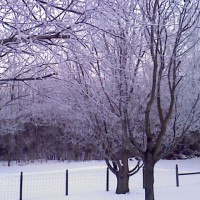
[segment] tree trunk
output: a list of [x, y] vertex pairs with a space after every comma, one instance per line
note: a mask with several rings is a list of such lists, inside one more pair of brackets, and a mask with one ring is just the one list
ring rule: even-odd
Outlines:
[[146, 157], [144, 161], [144, 179], [145, 195], [145, 200], [154, 200], [154, 167], [155, 163], [152, 155], [150, 154], [152, 153], [147, 153]]
[[116, 194], [122, 194], [129, 193], [130, 189], [129, 191], [129, 172], [128, 161], [128, 157], [124, 155], [124, 157], [121, 161], [122, 163], [120, 164], [122, 164], [120, 168], [119, 169], [119, 170], [116, 175], [117, 179], [117, 183]]
[[128, 162], [129, 160], [129, 153], [125, 151], [124, 152], [119, 155], [121, 156], [115, 157], [117, 156], [113, 156], [111, 160], [106, 159], [106, 163], [109, 169], [115, 174], [117, 179], [117, 183], [116, 194], [124, 194], [129, 193], [129, 180], [130, 174]]
[[117, 183], [116, 194], [125, 194], [129, 192], [130, 191], [129, 188], [129, 180], [128, 171], [127, 173], [125, 172], [121, 172], [119, 171], [116, 176], [117, 176]]

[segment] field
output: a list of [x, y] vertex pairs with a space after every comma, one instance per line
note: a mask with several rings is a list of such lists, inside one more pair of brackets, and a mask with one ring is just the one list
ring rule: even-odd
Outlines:
[[[18, 200], [20, 196], [19, 192], [20, 188], [20, 173], [23, 172], [23, 186], [22, 199], [25, 200], [144, 200], [144, 191], [142, 187], [142, 171], [141, 171], [130, 179], [130, 193], [125, 195], [116, 195], [115, 192], [116, 181], [114, 176], [110, 172], [109, 191], [106, 191], [106, 167], [105, 162], [101, 161], [73, 162], [43, 161], [39, 161], [32, 163], [23, 163], [19, 165], [13, 163], [9, 168], [5, 162], [0, 162], [0, 200]], [[200, 158], [193, 158], [195, 159], [183, 160], [171, 160], [173, 161], [162, 160], [155, 165], [155, 200], [186, 200], [190, 199], [195, 200], [199, 200], [200, 192], [200, 175], [179, 176], [180, 186], [176, 188], [176, 182], [175, 167], [177, 163], [179, 167], [179, 173], [194, 172], [200, 172]], [[68, 169], [69, 184], [68, 189], [68, 196], [65, 195], [66, 191], [66, 169]], [[136, 162], [131, 160], [129, 165], [134, 166]]]

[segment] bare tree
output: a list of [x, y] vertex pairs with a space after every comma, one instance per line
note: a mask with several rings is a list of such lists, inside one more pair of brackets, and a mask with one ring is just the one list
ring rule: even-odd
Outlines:
[[[180, 107], [177, 106], [178, 99], [180, 98], [180, 90], [178, 89], [184, 80], [182, 75], [184, 58], [182, 57], [188, 54], [186, 53], [195, 45], [199, 38], [195, 38], [195, 41], [190, 41], [190, 36], [194, 33], [198, 23], [199, 17], [199, 2], [183, 1], [178, 1], [174, 2], [168, 1], [156, 1], [147, 1], [144, 3], [139, 4], [145, 26], [144, 32], [148, 48], [148, 59], [151, 73], [150, 76], [150, 82], [149, 93], [145, 102], [144, 116], [145, 136], [145, 146], [141, 155], [144, 162], [145, 194], [145, 200], [154, 200], [153, 184], [154, 182], [153, 174], [155, 163], [163, 157], [167, 152], [171, 150], [173, 146], [181, 135], [188, 130], [189, 126], [180, 130], [175, 126], [177, 118], [180, 113]], [[190, 107], [194, 112], [188, 118], [184, 123], [193, 118], [195, 114], [195, 110], [199, 101], [199, 97], [194, 97], [194, 101], [190, 101]], [[173, 129], [173, 125], [176, 127]]]
[[[198, 110], [199, 100], [199, 90], [192, 98], [183, 94], [181, 90], [182, 86], [188, 78], [189, 74], [183, 73], [186, 67], [185, 63], [188, 52], [199, 42], [199, 36], [196, 31], [199, 23], [199, 1], [172, 1], [164, 0], [160, 1], [156, 0], [155, 1], [115, 2], [102, 1], [98, 10], [101, 15], [98, 15], [92, 23], [86, 23], [93, 28], [92, 47], [91, 52], [95, 58], [93, 62], [84, 62], [91, 66], [90, 70], [83, 73], [89, 75], [91, 81], [87, 85], [87, 90], [93, 88], [92, 93], [89, 97], [96, 102], [101, 110], [101, 114], [100, 121], [97, 117], [100, 132], [104, 131], [107, 138], [113, 136], [112, 142], [116, 141], [113, 133], [118, 134], [118, 145], [113, 147], [119, 150], [130, 152], [133, 155], [141, 157], [144, 163], [145, 195], [145, 200], [154, 200], [154, 164], [172, 150], [183, 134], [187, 132], [194, 124], [199, 122]], [[188, 114], [187, 119], [183, 114], [183, 106], [180, 104], [187, 99], [189, 109], [184, 112]], [[113, 151], [112, 145], [107, 144], [102, 147], [108, 150], [114, 155], [117, 151]], [[115, 158], [118, 165], [120, 159], [125, 158], [125, 154], [120, 158]], [[95, 37], [95, 30], [100, 34]], [[94, 96], [94, 90], [99, 91]], [[128, 166], [124, 162], [123, 166]]]
[[89, 126], [91, 127], [91, 137], [102, 153], [110, 170], [117, 176], [117, 184], [116, 193], [120, 194], [129, 192], [129, 177], [138, 172], [142, 165], [139, 161], [135, 168], [131, 170], [128, 163], [130, 158], [136, 156], [128, 144], [130, 140], [129, 132], [134, 128], [135, 119], [137, 116], [135, 115], [139, 101], [137, 93], [137, 89], [138, 71], [141, 64], [141, 59], [144, 55], [144, 46], [139, 46], [143, 34], [135, 34], [135, 28], [138, 24], [130, 18], [129, 10], [136, 11], [136, 3], [115, 3], [111, 5], [106, 2], [102, 1], [93, 20], [86, 23], [87, 30], [86, 39], [88, 47], [82, 51], [82, 54], [77, 54], [77, 62], [76, 66], [77, 72], [77, 81], [82, 93], [86, 98], [80, 100], [88, 103], [82, 112], [88, 115]]
[[[22, 0], [14, 4], [13, 1], [1, 1], [1, 12], [0, 16], [2, 33], [0, 41], [1, 47], [1, 62], [2, 68], [1, 75], [2, 81], [15, 82], [21, 80], [25, 82], [35, 79], [42, 80], [57, 72], [57, 81], [53, 82], [56, 86], [51, 85], [51, 93], [42, 92], [48, 98], [50, 93], [51, 98], [59, 102], [62, 106], [66, 106], [67, 119], [71, 124], [70, 129], [81, 136], [90, 138], [100, 149], [102, 153], [106, 158], [108, 166], [117, 176], [118, 184], [116, 192], [121, 193], [129, 192], [128, 181], [130, 176], [139, 170], [140, 164], [136, 165], [136, 169], [129, 170], [128, 161], [129, 157], [136, 156], [140, 157], [144, 162], [145, 200], [154, 200], [154, 167], [157, 161], [169, 153], [177, 144], [181, 137], [199, 122], [199, 112], [198, 108], [200, 99], [199, 91], [196, 84], [191, 83], [191, 80], [198, 82], [198, 76], [192, 77], [187, 63], [191, 62], [190, 50], [199, 42], [199, 35], [197, 29], [199, 22], [199, 0], [187, 1], [179, 0], [175, 1], [165, 0], [110, 1], [104, 0], [98, 2], [73, 0], [48, 2], [38, 0], [26, 2]], [[47, 111], [51, 110], [51, 103], [45, 99]], [[41, 89], [28, 85], [42, 94]], [[59, 84], [60, 94], [54, 92]], [[184, 95], [186, 93], [194, 92], [193, 95]], [[185, 88], [187, 80], [189, 84]], [[13, 85], [11, 85], [11, 91], [13, 91]], [[62, 94], [66, 91], [66, 96]]]
[[91, 14], [98, 4], [93, 1], [93, 5], [85, 1], [74, 0], [64, 1], [55, 1], [51, 2], [36, 0], [27, 1], [21, 0], [14, 1], [0, 0], [0, 59], [0, 86], [3, 92], [9, 89], [9, 99], [4, 98], [1, 102], [2, 102], [1, 106], [10, 105], [12, 101], [16, 101], [19, 97], [30, 95], [31, 92], [26, 88], [28, 88], [32, 91], [34, 87], [34, 80], [44, 80], [57, 74], [60, 64], [70, 60], [69, 55], [72, 47], [77, 41], [80, 45], [83, 35], [79, 34], [82, 28], [81, 22], [89, 20]]
[[37, 0], [26, 1], [22, 0], [12, 1], [0, 0], [0, 25], [1, 29], [0, 33], [0, 42], [1, 72], [1, 78], [8, 80], [10, 76], [13, 82], [16, 79], [31, 77], [32, 78], [45, 76], [48, 74], [54, 73], [58, 67], [61, 59], [66, 62], [69, 60], [69, 52], [74, 43], [78, 41], [80, 45], [83, 35], [79, 34], [82, 29], [82, 23], [90, 18], [90, 16], [93, 11], [98, 6], [98, 2], [92, 1], [93, 5], [85, 1], [74, 0], [49, 2]]

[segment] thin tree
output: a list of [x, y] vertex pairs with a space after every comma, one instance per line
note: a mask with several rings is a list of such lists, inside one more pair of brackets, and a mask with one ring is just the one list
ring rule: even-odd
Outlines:
[[[176, 126], [177, 118], [182, 108], [177, 105], [180, 97], [180, 92], [179, 87], [184, 80], [182, 73], [184, 65], [184, 57], [195, 44], [200, 39], [196, 37], [194, 41], [190, 41], [190, 36], [194, 33], [198, 23], [199, 17], [199, 1], [173, 1], [173, 2], [165, 0], [161, 1], [156, 0], [154, 1], [147, 1], [144, 3], [139, 3], [141, 12], [143, 16], [143, 20], [145, 24], [144, 31], [145, 36], [148, 47], [148, 60], [150, 69], [151, 73], [149, 78], [150, 82], [149, 93], [145, 102], [144, 114], [145, 138], [145, 146], [141, 154], [144, 164], [145, 194], [145, 200], [154, 200], [154, 191], [153, 187], [154, 181], [154, 164], [174, 148], [172, 148], [177, 142], [178, 138], [186, 132], [192, 124], [186, 128], [180, 129]], [[196, 123], [195, 110], [199, 102], [199, 93], [190, 103], [190, 107], [193, 113], [188, 115], [187, 121], [181, 123], [186, 123], [190, 120]]]

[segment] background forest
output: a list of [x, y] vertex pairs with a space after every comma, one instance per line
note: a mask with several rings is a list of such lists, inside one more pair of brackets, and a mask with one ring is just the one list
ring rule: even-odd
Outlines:
[[[1, 0], [0, 17], [0, 113], [0, 159], [6, 160], [59, 159], [100, 159], [124, 152], [124, 146], [128, 147], [129, 155], [142, 157], [141, 152], [148, 148], [148, 141], [155, 146], [155, 154], [163, 154], [157, 157], [166, 157], [172, 149], [177, 155], [181, 152], [187, 156], [191, 156], [193, 150], [199, 150], [199, 101], [200, 97], [199, 84], [200, 80], [199, 35], [199, 1], [144, 1], [140, 0], [130, 1], [85, 1], [73, 0], [61, 1], [19, 0], [15, 3], [11, 1]], [[196, 151], [194, 155], [200, 155]]]

